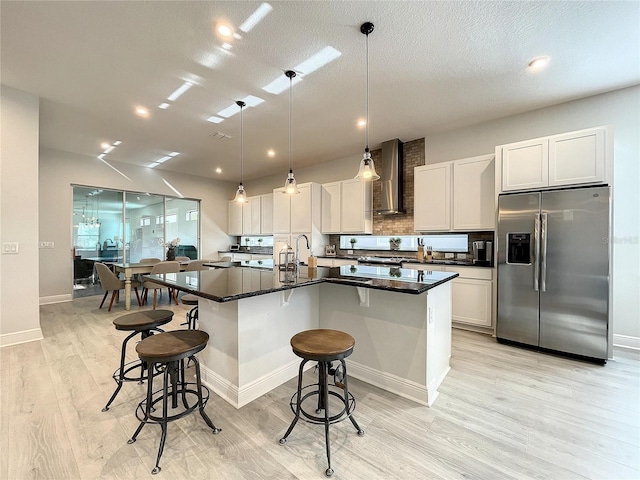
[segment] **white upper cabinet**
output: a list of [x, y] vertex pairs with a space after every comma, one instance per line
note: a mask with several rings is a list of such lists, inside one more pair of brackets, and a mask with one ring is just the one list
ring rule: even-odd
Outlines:
[[[242, 234], [245, 235], [249, 235], [253, 234], [252, 227], [252, 212], [257, 200], [259, 202], [259, 197], [248, 197], [246, 203], [242, 204], [242, 217], [243, 221]], [[259, 204], [257, 209], [259, 213]]]
[[414, 172], [414, 231], [447, 231], [451, 229], [451, 162], [415, 167]]
[[290, 195], [284, 194], [284, 188], [273, 189], [273, 234], [292, 233], [320, 232], [321, 214], [321, 188], [320, 184], [314, 183], [306, 183], [297, 185], [300, 193], [295, 195]]
[[509, 144], [502, 147], [502, 180], [503, 191], [541, 188], [548, 185], [548, 140], [547, 138]]
[[373, 229], [372, 194], [372, 182], [366, 182], [353, 179], [340, 182], [340, 230], [344, 233], [363, 233], [368, 234], [372, 233]]
[[273, 234], [273, 193], [267, 194], [261, 195], [261, 206], [260, 229], [260, 234]]
[[286, 233], [290, 233], [290, 217], [291, 213], [290, 202], [290, 195], [284, 195], [284, 188], [273, 189], [273, 234]]
[[605, 181], [605, 129], [599, 128], [550, 137], [549, 142], [549, 186], [555, 186], [585, 183], [600, 183]]
[[331, 183], [323, 184], [321, 192], [321, 230], [323, 234], [340, 233], [340, 208], [341, 204], [340, 197], [340, 186], [341, 182], [333, 182]]
[[228, 235], [242, 235], [243, 231], [243, 204], [238, 203], [233, 201], [229, 201], [228, 206]]
[[312, 213], [311, 184], [302, 184], [298, 186], [299, 194], [288, 196], [290, 195], [283, 195], [291, 198], [290, 211], [291, 216], [290, 229], [291, 232], [308, 232], [312, 230], [311, 224], [312, 220]]
[[497, 148], [497, 154], [501, 155], [502, 167], [501, 191], [511, 191], [593, 183], [607, 183], [607, 143], [612, 141], [607, 126], [589, 129], [504, 145]]
[[351, 179], [342, 181], [322, 184], [322, 233], [350, 233], [369, 234], [373, 232], [372, 191], [372, 183]]
[[453, 230], [493, 230], [495, 226], [495, 182], [494, 155], [487, 155], [453, 162]]

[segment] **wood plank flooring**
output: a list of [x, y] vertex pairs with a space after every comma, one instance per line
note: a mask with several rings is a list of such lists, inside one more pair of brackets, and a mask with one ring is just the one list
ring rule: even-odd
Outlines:
[[[640, 354], [617, 349], [616, 358], [604, 367], [498, 344], [489, 336], [454, 329], [451, 370], [440, 389], [441, 395], [430, 409], [351, 378], [350, 388], [357, 400], [356, 418], [367, 434], [359, 438], [349, 421], [331, 426], [333, 479], [392, 479], [640, 479]], [[161, 429], [153, 424], [145, 427], [133, 446], [126, 443], [139, 423], [132, 412], [145, 391], [145, 385], [126, 383], [108, 412], [100, 412], [116, 386], [111, 377], [119, 362], [119, 349], [125, 333], [114, 330], [111, 321], [124, 313], [122, 303], [111, 311], [99, 310], [100, 296], [40, 307], [44, 340], [0, 349], [0, 480], [44, 479], [128, 479], [151, 478]], [[197, 413], [171, 423], [158, 479], [323, 479], [326, 466], [323, 427], [299, 422], [285, 446], [277, 444], [292, 418], [288, 400], [295, 388], [294, 379], [237, 411], [212, 393], [206, 411], [222, 432], [214, 436]], [[179, 328], [188, 307], [160, 305], [172, 309], [176, 314], [169, 328]]]

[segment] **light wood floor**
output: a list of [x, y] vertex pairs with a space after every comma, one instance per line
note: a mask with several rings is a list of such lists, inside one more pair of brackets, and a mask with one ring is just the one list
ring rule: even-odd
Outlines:
[[[603, 367], [498, 344], [488, 336], [454, 330], [451, 370], [432, 409], [424, 407], [353, 379], [349, 383], [357, 401], [356, 418], [367, 434], [359, 438], [348, 420], [331, 427], [332, 455], [335, 479], [528, 479], [640, 479], [640, 359], [634, 352], [615, 351], [617, 359]], [[40, 307], [44, 341], [2, 348], [0, 369], [1, 391], [0, 479], [35, 479], [150, 479], [159, 440], [159, 426], [147, 425], [133, 445], [126, 444], [138, 424], [133, 412], [146, 387], [127, 382], [109, 411], [100, 412], [115, 386], [111, 376], [119, 361], [119, 350], [124, 334], [114, 330], [110, 321], [124, 313], [122, 303], [110, 313], [98, 309], [100, 297], [85, 297], [72, 302]], [[168, 438], [157, 479], [324, 479], [325, 459], [322, 427], [299, 422], [285, 446], [277, 444], [292, 418], [288, 400], [296, 386], [294, 379], [237, 411], [213, 394], [205, 410], [223, 432], [213, 436], [197, 413], [169, 424]], [[177, 307], [173, 325], [177, 329], [187, 307]]]

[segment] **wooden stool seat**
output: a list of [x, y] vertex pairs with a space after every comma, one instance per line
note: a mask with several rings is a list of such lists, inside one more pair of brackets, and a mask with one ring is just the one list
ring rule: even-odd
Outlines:
[[174, 313], [170, 310], [154, 310], [150, 311], [135, 312], [121, 316], [112, 321], [117, 330], [128, 331], [139, 331], [152, 329], [170, 322], [172, 320]]
[[339, 360], [347, 357], [352, 353], [355, 345], [355, 341], [353, 337], [345, 332], [328, 329], [316, 329], [300, 332], [292, 337], [290, 343], [295, 354], [302, 358], [317, 361], [326, 361]]
[[192, 356], [205, 348], [209, 339], [209, 335], [205, 332], [200, 330], [177, 330], [150, 336], [136, 346], [136, 351], [141, 360], [152, 363], [160, 362], [164, 363], [178, 360]]
[[182, 303], [186, 305], [193, 305], [197, 306], [198, 304], [199, 297], [195, 295], [191, 294], [186, 294], [181, 297], [181, 299]]

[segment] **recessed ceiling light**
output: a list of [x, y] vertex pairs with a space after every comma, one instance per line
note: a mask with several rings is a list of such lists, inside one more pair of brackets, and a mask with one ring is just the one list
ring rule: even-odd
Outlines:
[[239, 29], [246, 33], [250, 31], [254, 27], [273, 9], [271, 5], [267, 3], [263, 3], [240, 25]]
[[274, 157], [275, 155], [275, 151], [272, 149], [271, 149], [267, 151], [267, 155], [270, 157]]
[[110, 145], [110, 144], [106, 142], [102, 142], [101, 145], [101, 147], [103, 150], [108, 148]]
[[225, 120], [224, 119], [216, 116], [212, 116], [208, 118], [207, 121], [213, 123], [220, 123]]
[[215, 170], [215, 171], [217, 174], [221, 174], [222, 173], [222, 169], [219, 167], [218, 166]]
[[358, 127], [362, 127], [366, 126], [366, 120], [362, 119], [360, 119], [359, 121], [358, 119], [357, 125]]
[[143, 117], [147, 117], [149, 116], [149, 112], [147, 108], [143, 106], [139, 106], [135, 107], [135, 112], [138, 116]]
[[217, 26], [217, 31], [221, 36], [226, 37], [230, 37], [233, 35], [233, 31], [231, 27], [226, 24], [222, 23]]
[[165, 109], [169, 108], [170, 104], [166, 103], [162, 103], [157, 107], [161, 109]]
[[538, 70], [544, 68], [549, 63], [550, 59], [548, 56], [541, 56], [535, 58], [528, 64], [529, 68], [536, 70]]
[[234, 39], [238, 39], [238, 40], [242, 39], [242, 36], [240, 34], [236, 33], [234, 33], [233, 36]]

